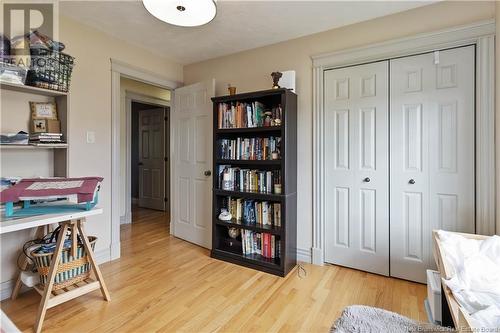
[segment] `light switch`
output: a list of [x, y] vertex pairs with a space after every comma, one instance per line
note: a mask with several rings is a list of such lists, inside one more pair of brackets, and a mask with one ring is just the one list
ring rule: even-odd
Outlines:
[[86, 134], [86, 140], [88, 144], [94, 144], [95, 142], [95, 132], [91, 131], [87, 131]]

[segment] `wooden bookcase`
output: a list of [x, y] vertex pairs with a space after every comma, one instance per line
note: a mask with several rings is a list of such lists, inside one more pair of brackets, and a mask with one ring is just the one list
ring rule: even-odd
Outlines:
[[[213, 119], [213, 173], [212, 246], [211, 257], [280, 276], [285, 276], [296, 266], [297, 220], [297, 95], [286, 89], [274, 89], [212, 98], [214, 114]], [[218, 122], [219, 103], [236, 103], [238, 102], [248, 103], [257, 102], [263, 103], [266, 109], [281, 105], [282, 111], [282, 122], [280, 126], [220, 129]], [[253, 192], [229, 191], [219, 188], [219, 169], [220, 165], [256, 170], [268, 171], [279, 170], [281, 177], [281, 194]], [[227, 207], [227, 197], [281, 204], [281, 226], [254, 224], [248, 224], [243, 221], [222, 221], [218, 219], [221, 208]], [[251, 138], [260, 137], [265, 138], [271, 137], [281, 137], [280, 150], [280, 160], [228, 160], [221, 159], [220, 150], [220, 139]], [[276, 243], [280, 243], [280, 257], [271, 259], [258, 254], [243, 254], [241, 239], [241, 234], [235, 239], [231, 238], [228, 233], [229, 227], [274, 235]]]

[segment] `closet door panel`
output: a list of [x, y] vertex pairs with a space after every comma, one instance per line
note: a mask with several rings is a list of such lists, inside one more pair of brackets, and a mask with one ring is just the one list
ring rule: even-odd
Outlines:
[[326, 261], [332, 263], [386, 275], [389, 274], [388, 201], [388, 62], [376, 63], [325, 71], [325, 147], [326, 193], [325, 257]]
[[439, 58], [433, 53], [390, 60], [391, 104], [390, 127], [391, 134], [390, 151], [391, 156], [390, 203], [391, 275], [397, 277], [420, 282], [426, 282], [426, 269], [435, 267], [432, 257], [432, 229], [441, 229], [468, 232], [474, 232], [474, 50], [472, 46], [439, 52]]

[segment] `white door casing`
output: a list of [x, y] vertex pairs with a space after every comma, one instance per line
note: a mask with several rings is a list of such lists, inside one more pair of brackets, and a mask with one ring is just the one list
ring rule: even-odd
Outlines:
[[432, 257], [432, 229], [441, 229], [471, 233], [475, 233], [474, 181], [474, 46], [459, 48], [390, 60], [391, 86], [390, 129], [391, 133], [390, 158], [391, 162], [390, 199], [391, 276], [425, 283], [426, 279], [425, 269], [435, 266]]
[[325, 157], [325, 200], [326, 204], [325, 227], [325, 261], [341, 265], [385, 275], [389, 275], [389, 232], [388, 157], [388, 61], [374, 63], [326, 71], [324, 75], [325, 93], [324, 97], [325, 109]]
[[165, 183], [166, 163], [165, 159], [166, 155], [165, 150], [165, 108], [156, 108], [149, 110], [143, 110], [139, 111], [139, 160], [139, 206], [141, 207], [165, 211]]
[[211, 98], [215, 92], [215, 80], [205, 81], [176, 89], [174, 95], [175, 103], [171, 118], [171, 151], [173, 168], [172, 173], [172, 185], [173, 189], [171, 199], [173, 208], [172, 213], [173, 232], [175, 236], [204, 247], [211, 248], [211, 210], [212, 200], [211, 196], [212, 184], [212, 178], [209, 172], [212, 167], [212, 122], [213, 112]]

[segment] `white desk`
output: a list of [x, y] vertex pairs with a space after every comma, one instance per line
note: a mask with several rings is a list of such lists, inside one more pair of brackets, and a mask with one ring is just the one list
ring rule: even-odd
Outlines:
[[6, 217], [3, 215], [0, 216], [0, 234], [18, 231], [43, 226], [49, 225], [65, 221], [76, 220], [88, 217], [89, 216], [98, 215], [103, 213], [103, 209], [97, 207], [91, 210], [67, 213], [51, 214], [40, 215], [24, 217]]
[[[60, 267], [59, 263], [64, 246], [64, 241], [65, 237], [59, 237], [54, 252], [47, 277], [48, 285], [37, 285], [34, 289], [42, 296], [35, 325], [35, 332], [40, 333], [47, 309], [98, 289], [100, 289], [105, 300], [110, 301], [110, 296], [97, 263], [95, 259], [93, 251], [83, 227], [86, 217], [104, 213], [102, 209], [97, 207], [87, 211], [81, 211], [23, 217], [6, 217], [2, 216], [0, 219], [0, 234], [35, 228], [37, 229], [33, 237], [38, 238], [43, 237], [45, 227], [56, 223], [61, 226], [60, 234], [65, 235], [68, 229], [71, 230], [71, 234], [72, 244], [71, 248], [73, 257], [76, 257], [76, 250], [78, 245], [77, 236], [79, 234], [87, 254], [88, 260], [91, 266], [91, 271], [95, 274], [95, 279], [90, 278], [71, 286], [71, 288], [64, 288], [57, 291], [53, 290], [54, 284], [54, 280]], [[18, 295], [22, 282], [21, 283], [20, 273], [12, 293], [12, 299], [16, 299]], [[22, 269], [26, 269], [28, 265], [28, 260], [26, 257], [21, 266]]]

